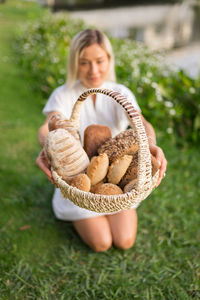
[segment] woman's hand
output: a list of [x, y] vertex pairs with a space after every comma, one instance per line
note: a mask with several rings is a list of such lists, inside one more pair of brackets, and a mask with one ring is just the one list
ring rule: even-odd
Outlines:
[[44, 149], [43, 148], [36, 159], [36, 165], [45, 173], [49, 180], [50, 181], [56, 186], [55, 182], [54, 182], [50, 168], [50, 166], [47, 159]]
[[151, 154], [155, 157], [160, 165], [160, 169], [159, 176], [156, 186], [156, 187], [160, 184], [163, 178], [165, 177], [167, 165], [167, 161], [163, 152], [162, 149], [153, 143], [149, 143], [149, 146]]

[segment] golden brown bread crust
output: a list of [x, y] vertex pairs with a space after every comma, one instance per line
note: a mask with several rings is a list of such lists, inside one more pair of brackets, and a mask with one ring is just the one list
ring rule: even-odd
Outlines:
[[97, 151], [97, 150], [105, 141], [111, 137], [111, 132], [110, 128], [106, 126], [93, 124], [87, 127], [84, 132], [84, 149], [90, 159], [98, 154]]
[[[133, 156], [132, 162], [130, 164], [125, 174], [122, 178], [119, 184], [119, 186], [123, 189], [125, 185], [126, 185], [131, 181], [134, 179], [137, 179], [138, 165], [138, 152], [136, 152]], [[160, 167], [155, 157], [151, 154], [152, 172], [152, 176], [154, 176], [157, 171], [158, 171]]]
[[89, 159], [80, 142], [73, 137], [67, 130], [60, 128], [49, 132], [45, 140], [44, 148], [51, 166], [62, 178], [63, 180], [67, 181], [77, 174], [82, 173], [86, 169], [89, 164]]
[[87, 175], [83, 173], [84, 174], [79, 174], [73, 177], [71, 181], [70, 180], [70, 185], [75, 187], [79, 189], [84, 191], [89, 192], [91, 187], [91, 182], [88, 176]]
[[125, 174], [122, 178], [119, 184], [120, 187], [122, 188], [132, 180], [137, 178], [138, 162], [138, 152], [136, 152], [133, 156], [132, 160]]
[[62, 128], [68, 130], [68, 132], [72, 134], [75, 138], [75, 139], [79, 140], [80, 138], [78, 131], [75, 129], [73, 123], [69, 120], [65, 119], [61, 114], [56, 114], [52, 116], [48, 123], [49, 132], [55, 130], [59, 128]]
[[128, 184], [126, 184], [123, 191], [124, 193], [129, 192], [133, 189], [135, 189], [137, 184], [137, 179], [135, 179], [131, 180]]
[[113, 195], [122, 194], [123, 192], [120, 188], [120, 187], [114, 184], [110, 183], [106, 183], [98, 185], [94, 191], [95, 194], [109, 195]]
[[96, 184], [91, 186], [90, 192], [93, 193], [95, 193], [96, 188], [104, 183], [104, 180], [101, 181]]
[[151, 155], [152, 169], [152, 175], [153, 177], [160, 168], [160, 166], [158, 162], [154, 156], [152, 155]]
[[104, 179], [107, 173], [109, 165], [109, 162], [107, 154], [103, 153], [105, 154], [100, 154], [99, 156], [95, 156], [92, 158], [90, 163], [88, 167], [87, 168], [87, 174], [91, 181], [91, 184], [94, 185]]
[[110, 138], [98, 148], [98, 153], [105, 153], [107, 154], [109, 158], [109, 162], [111, 163], [115, 160], [125, 155], [125, 154], [132, 155], [138, 150], [138, 145], [137, 143], [135, 134], [133, 129], [129, 129], [119, 134], [113, 138]]
[[129, 155], [124, 155], [124, 156], [120, 158], [115, 160], [110, 166], [108, 170], [107, 178], [109, 183], [118, 184], [126, 172], [132, 160], [133, 156]]

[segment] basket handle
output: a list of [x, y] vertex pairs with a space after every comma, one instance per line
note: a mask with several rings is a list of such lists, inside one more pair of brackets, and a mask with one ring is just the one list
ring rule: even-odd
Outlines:
[[101, 93], [112, 98], [124, 108], [130, 119], [131, 126], [134, 130], [136, 134], [136, 138], [138, 143], [138, 180], [136, 189], [139, 190], [148, 189], [152, 182], [151, 165], [151, 156], [149, 148], [149, 145], [144, 126], [141, 118], [138, 112], [128, 100], [122, 95], [118, 92], [106, 89], [97, 88], [93, 88], [86, 91], [81, 94], [77, 100], [74, 106], [70, 119], [73, 123], [77, 130], [79, 130], [79, 123], [81, 107], [84, 100], [90, 95], [98, 93]]

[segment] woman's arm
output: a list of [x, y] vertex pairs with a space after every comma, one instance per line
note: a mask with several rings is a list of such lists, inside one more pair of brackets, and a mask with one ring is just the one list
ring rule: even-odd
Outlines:
[[43, 125], [39, 128], [38, 135], [39, 144], [43, 147], [44, 145], [45, 139], [49, 131], [48, 126], [49, 121], [53, 115], [57, 114], [61, 114], [59, 113], [61, 112], [53, 111], [48, 114], [46, 119]]
[[142, 120], [145, 128], [149, 143], [149, 148], [152, 155], [155, 156], [155, 157], [160, 165], [160, 171], [159, 176], [156, 187], [157, 186], [161, 183], [162, 180], [165, 175], [167, 165], [167, 161], [163, 152], [161, 148], [156, 145], [156, 137], [155, 132], [151, 124], [141, 115]]
[[[42, 148], [42, 149], [37, 158], [36, 159], [36, 164], [46, 175], [51, 182], [55, 185], [55, 183], [53, 180], [52, 175], [48, 161], [45, 153], [44, 148]], [[44, 146], [45, 139], [49, 131], [48, 126], [49, 121], [53, 115], [57, 114], [61, 114], [60, 113], [56, 111], [53, 111], [49, 113], [43, 125], [39, 128], [38, 135], [39, 144], [43, 147], [45, 147]]]

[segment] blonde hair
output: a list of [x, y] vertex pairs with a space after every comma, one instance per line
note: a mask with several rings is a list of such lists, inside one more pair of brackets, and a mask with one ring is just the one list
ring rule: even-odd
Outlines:
[[114, 64], [114, 57], [112, 47], [110, 42], [106, 35], [102, 32], [98, 30], [87, 29], [85, 30], [80, 32], [74, 36], [71, 43], [67, 67], [67, 82], [68, 87], [73, 87], [73, 86], [75, 82], [78, 78], [78, 68], [79, 58], [81, 53], [83, 49], [93, 44], [97, 44], [103, 48], [107, 54], [109, 59], [109, 68], [108, 72], [107, 77], [106, 79], [112, 81], [116, 81], [116, 78]]

